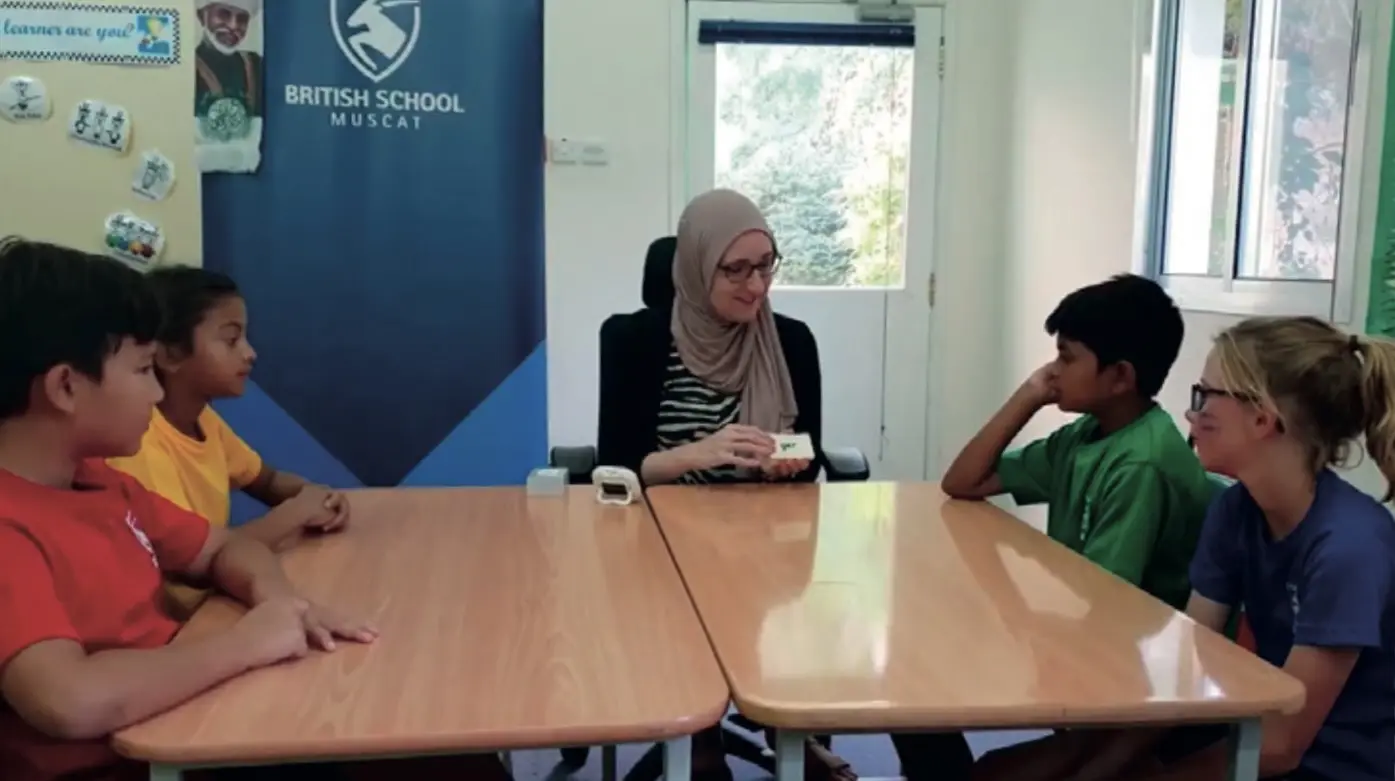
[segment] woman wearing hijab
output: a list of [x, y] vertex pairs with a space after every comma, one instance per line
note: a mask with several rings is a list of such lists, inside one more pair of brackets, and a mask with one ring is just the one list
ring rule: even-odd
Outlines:
[[[804, 322], [773, 313], [767, 295], [781, 259], [769, 226], [753, 202], [732, 190], [715, 190], [697, 197], [685, 208], [678, 225], [673, 270], [674, 296], [671, 309], [649, 308], [608, 319], [601, 329], [601, 374], [598, 463], [631, 468], [646, 485], [666, 483], [708, 484], [769, 480], [814, 482], [825, 462], [821, 445], [821, 379], [816, 341]], [[704, 779], [729, 779], [719, 727], [694, 736], [694, 775]], [[828, 738], [807, 744], [806, 777], [812, 779], [856, 779], [844, 761], [827, 751]], [[775, 447], [772, 433], [808, 433], [815, 454], [811, 460], [771, 460]], [[626, 778], [654, 777], [662, 770], [660, 753], [651, 751]]]
[[[695, 198], [680, 217], [673, 271], [675, 294], [671, 310], [649, 309], [610, 318], [601, 329], [601, 378], [598, 462], [632, 469], [645, 484], [742, 482], [761, 479], [815, 481], [824, 460], [821, 445], [821, 381], [816, 343], [805, 323], [773, 313], [767, 296], [780, 259], [771, 231], [756, 205], [732, 190], [715, 190]], [[775, 433], [808, 433], [816, 456], [808, 461], [772, 460]]]

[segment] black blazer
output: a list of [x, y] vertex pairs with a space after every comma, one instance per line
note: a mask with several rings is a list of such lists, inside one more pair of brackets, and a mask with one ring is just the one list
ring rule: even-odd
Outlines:
[[[600, 386], [597, 458], [600, 465], [624, 466], [639, 475], [643, 459], [657, 449], [658, 412], [672, 342], [669, 311], [646, 308], [630, 314], [614, 314], [603, 323], [600, 333]], [[775, 314], [777, 330], [789, 371], [798, 410], [792, 431], [810, 434], [816, 457], [809, 468], [790, 479], [803, 482], [815, 481], [825, 462], [821, 436], [821, 376], [816, 342], [810, 329], [799, 320]]]

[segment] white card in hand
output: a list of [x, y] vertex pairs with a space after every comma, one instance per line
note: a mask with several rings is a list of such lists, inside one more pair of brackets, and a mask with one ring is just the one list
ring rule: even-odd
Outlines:
[[797, 433], [795, 434], [778, 434], [772, 435], [775, 442], [775, 453], [770, 457], [775, 460], [812, 460], [814, 456], [811, 437], [806, 433]]

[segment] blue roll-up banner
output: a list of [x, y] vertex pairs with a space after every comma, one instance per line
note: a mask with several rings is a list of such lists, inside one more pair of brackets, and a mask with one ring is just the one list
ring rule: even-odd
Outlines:
[[205, 264], [235, 277], [248, 301], [251, 339], [260, 356], [247, 395], [217, 405], [228, 421], [269, 463], [336, 486], [517, 484], [546, 459], [546, 415], [544, 343], [541, 0], [298, 0], [265, 4], [265, 128], [262, 165], [256, 174], [204, 176]]

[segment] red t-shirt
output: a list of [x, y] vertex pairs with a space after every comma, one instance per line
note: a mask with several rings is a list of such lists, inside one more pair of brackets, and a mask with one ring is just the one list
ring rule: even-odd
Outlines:
[[[69, 639], [80, 643], [89, 654], [112, 649], [151, 649], [167, 644], [180, 626], [162, 610], [162, 572], [179, 572], [193, 563], [209, 538], [208, 522], [147, 491], [138, 482], [95, 460], [79, 466], [75, 489], [65, 490], [37, 485], [0, 470], [0, 672], [19, 652], [44, 640]], [[48, 738], [24, 722], [6, 703], [0, 701], [0, 779], [7, 781], [49, 781], [80, 771], [93, 781], [122, 778], [139, 767], [120, 761], [104, 740], [78, 743]]]

